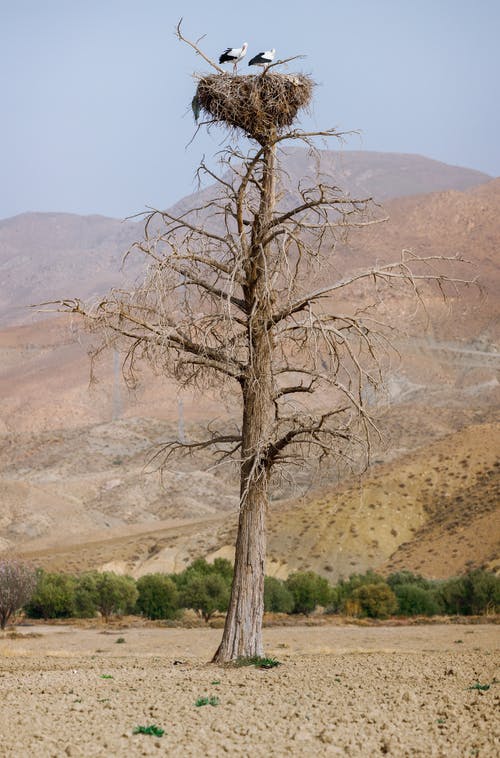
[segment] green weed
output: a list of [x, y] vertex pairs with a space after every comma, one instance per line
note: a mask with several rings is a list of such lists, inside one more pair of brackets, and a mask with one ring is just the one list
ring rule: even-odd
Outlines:
[[276, 658], [255, 656], [254, 657], [238, 658], [235, 662], [236, 667], [250, 666], [254, 666], [258, 668], [265, 669], [270, 669], [282, 665]]
[[212, 696], [210, 697], [202, 697], [198, 698], [195, 702], [195, 706], [199, 707], [207, 705], [215, 706], [219, 705], [219, 700], [216, 696]]
[[147, 726], [140, 725], [135, 727], [132, 734], [141, 734], [150, 735], [158, 737], [162, 737], [166, 731], [160, 727], [155, 724]]
[[475, 683], [475, 684], [467, 688], [469, 690], [488, 691], [490, 688], [490, 684], [485, 684], [483, 685], [478, 682]]

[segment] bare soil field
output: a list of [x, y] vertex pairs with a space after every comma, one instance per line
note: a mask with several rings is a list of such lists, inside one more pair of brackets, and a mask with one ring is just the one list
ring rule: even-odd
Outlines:
[[[498, 669], [498, 627], [492, 624], [457, 625], [451, 624], [364, 627], [346, 624], [317, 626], [275, 627], [264, 630], [267, 653], [281, 660], [281, 666], [269, 670], [217, 666], [207, 663], [219, 642], [221, 630], [97, 625], [84, 628], [69, 625], [18, 627], [15, 634], [5, 633], [0, 638], [0, 755], [8, 757], [35, 756], [202, 756], [379, 756], [478, 756], [492, 758], [500, 753], [500, 729], [495, 717], [500, 697], [500, 673]], [[155, 725], [165, 730], [162, 737], [133, 733], [135, 727]], [[216, 705], [195, 705], [197, 699], [216, 698]]]

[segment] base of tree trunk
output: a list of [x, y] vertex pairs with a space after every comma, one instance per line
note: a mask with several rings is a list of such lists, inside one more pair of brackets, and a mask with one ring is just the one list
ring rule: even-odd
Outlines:
[[252, 491], [240, 513], [235, 559], [235, 566], [231, 596], [221, 643], [213, 658], [213, 662], [226, 663], [237, 659], [263, 655], [262, 624], [264, 609], [264, 585], [266, 542], [265, 529], [265, 514], [267, 503], [267, 481], [264, 477]]

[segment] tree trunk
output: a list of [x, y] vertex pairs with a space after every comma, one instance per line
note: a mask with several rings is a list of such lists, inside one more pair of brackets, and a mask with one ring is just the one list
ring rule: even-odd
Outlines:
[[259, 212], [254, 221], [251, 250], [246, 267], [245, 299], [248, 307], [248, 359], [247, 372], [242, 386], [243, 404], [242, 440], [240, 474], [240, 509], [235, 558], [234, 575], [229, 606], [222, 640], [213, 660], [219, 662], [226, 662], [237, 658], [263, 656], [262, 627], [266, 545], [266, 520], [269, 498], [269, 470], [266, 453], [274, 418], [274, 388], [272, 372], [273, 340], [269, 327], [271, 311], [270, 289], [268, 279], [268, 251], [261, 243], [261, 233], [272, 216], [274, 205], [274, 146], [265, 149]]

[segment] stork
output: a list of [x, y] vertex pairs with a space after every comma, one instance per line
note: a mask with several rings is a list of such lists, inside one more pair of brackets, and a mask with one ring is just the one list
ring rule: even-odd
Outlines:
[[249, 61], [249, 66], [253, 65], [262, 66], [265, 70], [271, 64], [274, 59], [276, 51], [274, 48], [269, 51], [260, 52]]
[[233, 64], [233, 73], [237, 74], [237, 64], [246, 54], [248, 46], [247, 42], [244, 42], [241, 48], [228, 48], [220, 55], [219, 60], [219, 64], [230, 62], [234, 63]]

